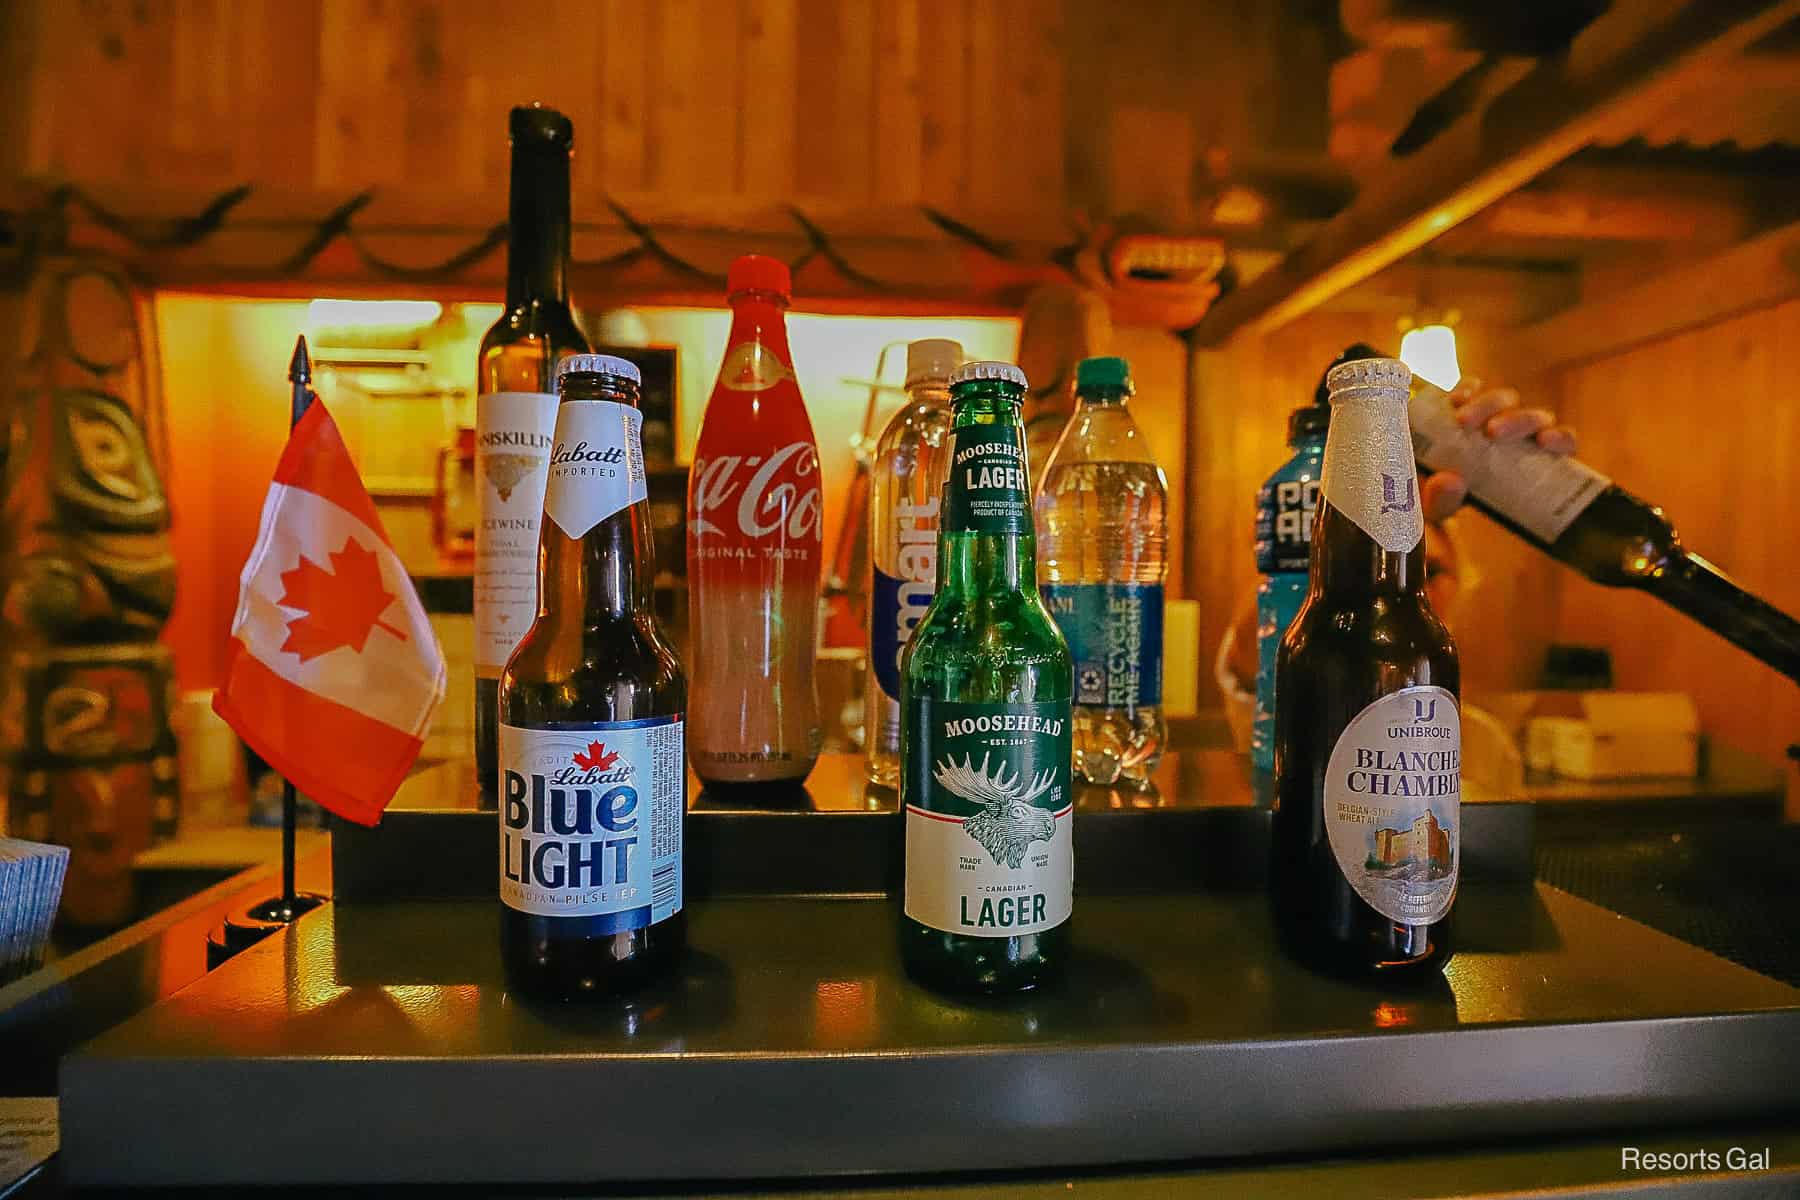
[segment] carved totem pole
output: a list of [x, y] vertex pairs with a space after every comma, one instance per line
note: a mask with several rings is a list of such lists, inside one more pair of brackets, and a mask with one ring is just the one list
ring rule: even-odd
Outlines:
[[0, 795], [6, 795], [9, 833], [72, 848], [61, 918], [88, 927], [122, 924], [134, 915], [131, 868], [134, 854], [174, 831], [177, 815], [176, 747], [170, 724], [173, 678], [169, 651], [156, 640], [173, 604], [175, 578], [167, 502], [147, 433], [158, 383], [127, 277], [105, 260], [46, 258], [15, 302], [17, 341], [0, 356], [0, 731]]

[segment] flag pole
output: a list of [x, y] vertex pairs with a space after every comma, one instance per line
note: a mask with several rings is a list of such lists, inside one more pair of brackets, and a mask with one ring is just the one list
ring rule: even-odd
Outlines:
[[[282, 792], [282, 892], [280, 909], [287, 921], [298, 915], [296, 903], [295, 854], [297, 815], [297, 792], [294, 783], [284, 777]], [[290, 364], [288, 376], [291, 386], [290, 430], [297, 425], [316, 396], [310, 386], [312, 370], [306, 339], [303, 334], [298, 336]]]
[[[297, 791], [294, 784], [284, 776], [282, 792], [282, 894], [236, 908], [207, 934], [207, 965], [209, 970], [288, 925], [326, 901], [325, 896], [297, 891], [296, 874]], [[290, 432], [317, 397], [311, 388], [312, 365], [304, 335], [298, 337], [287, 375], [291, 384]]]

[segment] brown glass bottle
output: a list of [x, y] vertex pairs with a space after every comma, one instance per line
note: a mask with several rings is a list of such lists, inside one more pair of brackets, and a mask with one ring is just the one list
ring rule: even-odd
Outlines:
[[682, 836], [685, 813], [685, 674], [653, 614], [653, 541], [640, 439], [638, 368], [610, 355], [578, 355], [565, 360], [541, 526], [538, 615], [503, 671], [499, 689], [498, 767], [501, 846], [502, 953], [511, 987], [533, 995], [567, 998], [625, 990], [670, 969], [686, 942], [682, 897]]
[[1278, 653], [1270, 894], [1277, 931], [1292, 954], [1313, 966], [1348, 975], [1404, 975], [1440, 965], [1449, 952], [1447, 921], [1460, 867], [1460, 784], [1459, 663], [1453, 640], [1426, 600], [1423, 525], [1406, 414], [1408, 371], [1395, 360], [1373, 359], [1342, 364], [1328, 374], [1333, 406], [1311, 548], [1309, 589]]
[[590, 349], [568, 306], [567, 272], [570, 250], [570, 157], [574, 133], [569, 119], [555, 110], [535, 106], [514, 108], [510, 115], [511, 159], [508, 267], [505, 311], [484, 336], [479, 352], [477, 378], [478, 519], [474, 586], [475, 748], [481, 807], [493, 808], [495, 800], [497, 686], [500, 672], [535, 612], [535, 566], [549, 439], [557, 414], [553, 375], [561, 359]]

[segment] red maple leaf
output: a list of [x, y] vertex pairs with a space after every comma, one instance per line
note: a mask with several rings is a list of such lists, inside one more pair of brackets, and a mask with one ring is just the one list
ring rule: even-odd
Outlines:
[[280, 575], [284, 590], [280, 602], [283, 606], [302, 610], [302, 615], [288, 619], [288, 635], [280, 649], [298, 654], [302, 663], [344, 646], [360, 653], [375, 627], [405, 641], [406, 633], [380, 619], [397, 596], [385, 588], [378, 555], [347, 535], [343, 548], [329, 555], [331, 570], [302, 555], [296, 567]]
[[573, 755], [573, 764], [585, 770], [607, 771], [619, 760], [619, 752], [607, 752], [603, 744], [596, 741], [590, 743], [586, 753], [578, 751]]

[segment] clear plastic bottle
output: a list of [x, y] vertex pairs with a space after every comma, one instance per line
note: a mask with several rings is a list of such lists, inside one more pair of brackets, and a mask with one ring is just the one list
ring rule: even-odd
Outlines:
[[888, 422], [877, 440], [870, 478], [868, 525], [871, 561], [869, 651], [865, 703], [865, 749], [868, 780], [887, 787], [898, 787], [900, 720], [900, 656], [911, 633], [931, 601], [936, 585], [940, 508], [947, 471], [952, 412], [947, 379], [964, 358], [961, 344], [945, 338], [913, 341], [907, 349], [906, 401]]
[[1163, 591], [1167, 573], [1167, 484], [1127, 406], [1133, 391], [1126, 359], [1104, 357], [1086, 359], [1078, 366], [1075, 411], [1049, 459], [1035, 502], [1043, 596], [1067, 640], [1074, 662], [1074, 759], [1076, 773], [1094, 783], [1146, 785], [1163, 749], [1167, 728], [1161, 712]]

